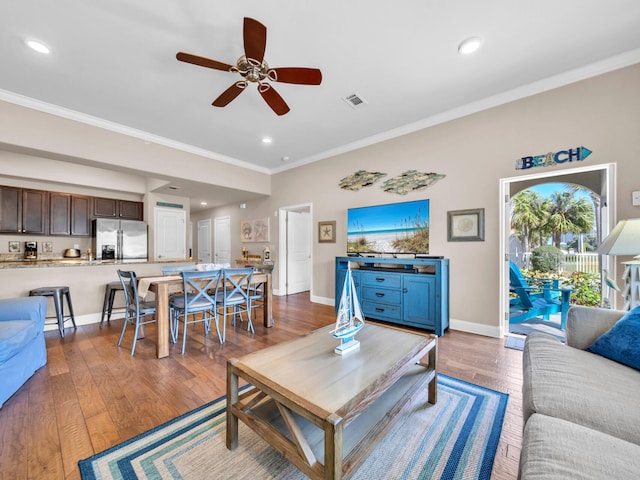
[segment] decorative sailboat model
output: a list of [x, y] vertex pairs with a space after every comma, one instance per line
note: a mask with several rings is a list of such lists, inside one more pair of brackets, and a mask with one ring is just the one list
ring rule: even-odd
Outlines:
[[341, 340], [341, 344], [335, 348], [335, 353], [342, 355], [358, 349], [360, 344], [355, 338], [356, 333], [364, 327], [364, 320], [359, 301], [357, 295], [350, 268], [348, 268], [346, 274], [336, 320], [335, 329], [331, 331], [334, 337]]

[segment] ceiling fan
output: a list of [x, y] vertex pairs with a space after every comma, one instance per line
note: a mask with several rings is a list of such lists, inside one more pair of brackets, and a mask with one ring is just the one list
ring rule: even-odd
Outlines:
[[323, 79], [320, 69], [299, 67], [270, 68], [264, 58], [266, 46], [266, 26], [254, 19], [245, 16], [243, 28], [244, 55], [240, 57], [235, 66], [207, 58], [182, 52], [177, 53], [176, 58], [180, 61], [219, 70], [240, 74], [244, 79], [236, 82], [213, 101], [212, 106], [223, 107], [227, 105], [233, 100], [248, 86], [249, 82], [258, 83], [258, 91], [269, 106], [277, 115], [284, 115], [291, 110], [284, 100], [267, 80], [285, 83], [308, 85], [319, 85]]

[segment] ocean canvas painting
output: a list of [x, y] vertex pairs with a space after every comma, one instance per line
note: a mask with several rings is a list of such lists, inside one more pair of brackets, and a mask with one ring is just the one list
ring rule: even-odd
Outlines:
[[404, 253], [425, 254], [429, 253], [429, 199], [415, 201], [371, 206], [348, 209], [347, 216], [347, 253], [353, 254], [376, 253]]

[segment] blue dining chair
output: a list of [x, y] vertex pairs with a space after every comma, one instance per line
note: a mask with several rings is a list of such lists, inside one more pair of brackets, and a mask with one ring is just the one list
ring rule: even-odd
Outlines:
[[[225, 339], [226, 329], [226, 318], [230, 313], [233, 319], [232, 324], [235, 325], [236, 316], [239, 316], [242, 322], [242, 313], [246, 313], [248, 323], [247, 330], [255, 333], [251, 318], [251, 300], [249, 294], [249, 289], [254, 270], [253, 266], [244, 268], [227, 268], [223, 270], [223, 278], [219, 285], [216, 297], [216, 301], [220, 310], [219, 314], [223, 315], [225, 330], [223, 330], [223, 339]], [[231, 313], [228, 311], [231, 307]]]
[[[143, 325], [156, 322], [156, 309], [155, 302], [149, 302], [141, 301], [138, 295], [136, 274], [132, 271], [124, 271], [118, 270], [118, 275], [123, 288], [126, 306], [125, 318], [121, 335], [118, 342], [118, 346], [120, 346], [124, 337], [127, 326], [131, 323], [135, 327], [131, 351], [131, 355], [134, 355], [140, 325]], [[148, 320], [149, 315], [154, 317]]]
[[[220, 270], [211, 271], [186, 271], [180, 272], [183, 282], [183, 294], [174, 296], [170, 301], [171, 316], [174, 320], [176, 337], [178, 333], [180, 319], [184, 325], [183, 331], [182, 354], [184, 355], [186, 346], [187, 324], [204, 323], [205, 336], [209, 334], [211, 321], [214, 321], [220, 344], [224, 343], [224, 333], [221, 335], [217, 313], [215, 297], [222, 274]], [[192, 319], [188, 320], [190, 315]]]

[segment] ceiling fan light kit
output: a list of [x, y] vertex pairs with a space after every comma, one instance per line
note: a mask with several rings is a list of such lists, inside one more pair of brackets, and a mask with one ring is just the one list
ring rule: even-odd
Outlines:
[[178, 52], [176, 56], [177, 60], [196, 65], [223, 71], [240, 74], [243, 80], [237, 81], [215, 99], [211, 105], [218, 107], [224, 107], [237, 97], [248, 86], [249, 82], [256, 83], [258, 92], [273, 111], [278, 115], [284, 115], [290, 111], [288, 105], [269, 82], [275, 82], [305, 85], [319, 85], [322, 80], [321, 70], [313, 68], [295, 67], [270, 68], [264, 58], [266, 47], [266, 27], [255, 19], [244, 17], [243, 34], [245, 54], [240, 57], [235, 66], [225, 63], [199, 56], [182, 52]]

